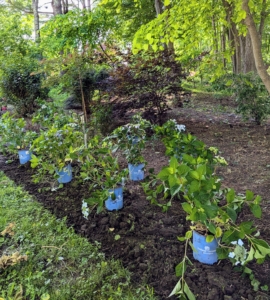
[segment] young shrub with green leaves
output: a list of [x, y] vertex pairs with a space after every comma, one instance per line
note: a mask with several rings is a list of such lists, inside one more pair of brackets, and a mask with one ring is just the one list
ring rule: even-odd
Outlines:
[[[238, 216], [244, 207], [248, 207], [252, 213], [256, 218], [261, 218], [262, 211], [260, 206], [261, 200], [261, 196], [255, 196], [252, 191], [247, 190], [245, 195], [237, 195], [233, 189], [226, 188], [226, 189], [221, 188], [221, 179], [214, 172], [216, 166], [226, 164], [225, 160], [218, 156], [218, 150], [212, 147], [208, 148], [201, 142], [193, 138], [188, 134], [179, 134], [173, 133], [168, 138], [164, 138], [165, 144], [169, 154], [171, 155], [169, 165], [163, 168], [157, 176], [153, 175], [150, 181], [143, 184], [147, 197], [150, 201], [166, 210], [171, 206], [172, 199], [177, 197], [181, 199], [183, 209], [187, 215], [185, 218], [191, 222], [190, 230], [186, 232], [185, 236], [177, 239], [186, 243], [186, 248], [183, 259], [180, 264], [176, 267], [176, 274], [181, 278], [170, 295], [179, 295], [181, 299], [195, 300], [195, 297], [189, 288], [184, 278], [188, 264], [192, 264], [190, 260], [187, 256], [187, 248], [189, 244], [194, 249], [191, 240], [194, 230], [206, 236], [206, 242], [210, 242], [217, 238], [219, 247], [217, 251], [219, 259], [230, 259], [232, 263], [236, 265], [240, 263], [243, 267], [242, 272], [252, 275], [252, 271], [245, 265], [256, 258], [257, 263], [262, 263], [270, 253], [270, 246], [263, 240], [258, 238], [260, 234], [253, 225], [253, 221], [244, 221], [239, 223]], [[181, 140], [179, 144], [183, 143], [183, 147], [180, 148], [182, 152], [175, 155], [174, 151], [175, 143], [169, 139]], [[169, 122], [162, 128], [157, 128], [158, 134], [164, 134], [169, 127], [173, 127], [173, 122]], [[246, 241], [247, 249], [237, 242], [243, 239]], [[254, 282], [254, 278], [250, 275], [252, 282]]]
[[52, 174], [57, 178], [57, 171], [61, 170], [65, 167], [71, 162], [73, 158], [77, 148], [83, 145], [83, 134], [79, 127], [76, 123], [71, 123], [63, 126], [62, 128], [58, 128], [53, 126], [46, 131], [41, 132], [38, 138], [35, 139], [31, 147], [31, 151], [34, 153], [31, 160], [31, 167], [34, 168], [38, 167], [38, 172], [34, 176], [34, 181], [39, 182], [47, 173]]
[[39, 108], [36, 110], [32, 117], [32, 123], [35, 124], [39, 125], [43, 130], [48, 129], [53, 125], [54, 127], [59, 129], [63, 127], [65, 125], [73, 123], [79, 123], [81, 117], [77, 114], [69, 111], [65, 111], [62, 107], [60, 107], [53, 102], [48, 102], [43, 100], [39, 100], [38, 103]]
[[146, 136], [147, 130], [151, 129], [152, 126], [150, 122], [144, 119], [139, 115], [133, 115], [131, 122], [123, 126], [117, 128], [111, 133], [113, 134], [105, 139], [113, 140], [113, 147], [112, 149], [114, 153], [119, 149], [121, 149], [126, 158], [126, 161], [131, 164], [136, 165], [146, 162], [142, 155], [142, 151], [145, 147]]
[[117, 158], [112, 155], [111, 146], [110, 142], [107, 140], [102, 140], [100, 136], [95, 136], [89, 140], [87, 147], [81, 147], [77, 152], [77, 158], [80, 164], [80, 176], [83, 180], [89, 184], [89, 195], [91, 196], [83, 201], [93, 208], [97, 207], [98, 214], [103, 209], [104, 205], [104, 201], [108, 198], [109, 194], [109, 189], [113, 189], [123, 185], [127, 176], [127, 169], [121, 169], [118, 163]]
[[0, 120], [1, 136], [0, 144], [0, 148], [3, 153], [16, 154], [17, 156], [18, 150], [23, 149], [29, 149], [34, 139], [37, 138], [37, 132], [31, 130], [27, 130], [26, 120], [22, 118], [16, 118], [16, 116], [11, 114], [7, 111]]
[[42, 87], [42, 82], [44, 78], [44, 74], [40, 73], [34, 73], [37, 72], [37, 65], [32, 59], [31, 63], [27, 63], [27, 62], [10, 65], [10, 64], [4, 66], [3, 74], [0, 83], [1, 88], [4, 95], [7, 99], [9, 103], [15, 106], [15, 108], [19, 115], [26, 116], [33, 113], [37, 107], [37, 98], [47, 98], [48, 93], [47, 89]]
[[217, 89], [222, 90], [227, 89], [234, 93], [236, 97], [237, 113], [239, 113], [243, 116], [244, 120], [248, 120], [251, 116], [259, 126], [267, 118], [270, 113], [270, 97], [263, 83], [258, 75], [251, 72], [246, 74], [236, 74], [224, 76], [222, 79], [216, 81], [215, 85]]

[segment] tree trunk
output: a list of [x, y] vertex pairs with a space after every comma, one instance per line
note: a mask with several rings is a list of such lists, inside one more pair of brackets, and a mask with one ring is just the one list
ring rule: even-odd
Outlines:
[[268, 92], [270, 93], [270, 77], [268, 73], [265, 65], [263, 61], [261, 47], [261, 40], [258, 32], [256, 28], [255, 23], [251, 14], [248, 4], [249, 0], [242, 0], [242, 6], [243, 10], [245, 10], [246, 14], [245, 23], [249, 32], [252, 44], [253, 51], [257, 72], [264, 84]]
[[62, 10], [62, 5], [61, 0], [52, 0], [52, 5], [54, 17], [55, 16], [59, 14], [62, 14], [63, 13]]
[[243, 73], [245, 74], [249, 72], [253, 72], [257, 73], [257, 71], [256, 67], [253, 53], [253, 49], [251, 39], [249, 31], [243, 39], [244, 44], [243, 63]]
[[62, 5], [62, 13], [65, 14], [68, 12], [68, 0], [62, 0], [61, 7]]
[[157, 15], [161, 14], [162, 10], [162, 6], [160, 0], [155, 0], [155, 5], [156, 15], [159, 16]]
[[40, 39], [39, 25], [39, 21], [38, 4], [39, 4], [38, 0], [32, 0], [32, 6], [34, 18], [34, 38], [36, 43], [38, 43]]
[[87, 8], [90, 12], [92, 8], [91, 7], [91, 0], [87, 0]]

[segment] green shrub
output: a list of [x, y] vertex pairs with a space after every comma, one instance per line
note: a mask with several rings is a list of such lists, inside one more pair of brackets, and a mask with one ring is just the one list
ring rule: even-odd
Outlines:
[[25, 116], [34, 112], [36, 107], [36, 100], [39, 98], [46, 98], [49, 90], [42, 88], [42, 82], [44, 75], [40, 73], [35, 73], [37, 69], [35, 64], [15, 64], [13, 65], [7, 65], [4, 70], [4, 74], [0, 83], [3, 94], [7, 98], [9, 103], [15, 106], [15, 108], [20, 115]]
[[228, 91], [235, 94], [237, 107], [236, 112], [241, 114], [245, 121], [249, 118], [254, 118], [255, 122], [259, 125], [265, 120], [270, 113], [270, 97], [263, 83], [258, 75], [251, 72], [246, 74], [228, 74], [223, 76], [218, 79], [213, 83], [212, 88], [216, 91]]
[[248, 116], [254, 118], [256, 123], [259, 125], [266, 119], [270, 112], [270, 97], [264, 85], [259, 76], [253, 73], [249, 73], [247, 74], [241, 74], [234, 76], [232, 84], [232, 88], [236, 95], [237, 108], [237, 112], [242, 114], [243, 118], [248, 120]]

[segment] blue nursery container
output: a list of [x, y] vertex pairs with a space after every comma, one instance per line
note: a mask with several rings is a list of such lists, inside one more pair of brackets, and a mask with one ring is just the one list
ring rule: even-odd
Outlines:
[[193, 231], [193, 242], [194, 248], [198, 251], [193, 251], [193, 257], [200, 262], [205, 264], [209, 264], [211, 265], [217, 262], [218, 258], [216, 250], [218, 246], [218, 242], [215, 238], [211, 243], [206, 242], [206, 236], [202, 235], [195, 231]]
[[[107, 210], [111, 211], [115, 210], [119, 210], [123, 208], [123, 187], [118, 187], [120, 188], [110, 189], [109, 191], [110, 195], [106, 201], [105, 202], [105, 206], [107, 209]], [[115, 199], [112, 199], [111, 194], [112, 193], [116, 194], [115, 195]]]
[[131, 180], [136, 181], [143, 180], [144, 178], [144, 164], [134, 165], [129, 163], [128, 166], [129, 172], [129, 176]]
[[59, 174], [58, 182], [61, 183], [67, 183], [71, 181], [72, 179], [72, 168], [70, 164], [66, 166], [60, 171], [57, 171], [58, 176]]
[[28, 150], [18, 150], [20, 164], [24, 164], [28, 162], [29, 160], [30, 162], [31, 156], [31, 152]]

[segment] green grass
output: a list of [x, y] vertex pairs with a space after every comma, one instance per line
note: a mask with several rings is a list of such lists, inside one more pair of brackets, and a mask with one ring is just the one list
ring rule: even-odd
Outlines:
[[212, 83], [202, 82], [201, 84], [201, 81], [197, 79], [195, 79], [195, 86], [194, 83], [192, 81], [188, 81], [188, 80], [182, 82], [182, 86], [184, 90], [192, 92], [193, 94], [197, 94], [210, 95], [218, 99], [224, 97], [228, 97], [232, 95], [232, 93], [227, 90], [223, 90], [217, 91], [213, 89]]
[[[72, 229], [66, 227], [65, 220], [57, 219], [35, 201], [21, 188], [17, 186], [0, 172], [0, 233], [12, 223], [16, 225], [11, 231], [15, 234], [0, 235], [0, 299], [8, 300], [23, 299], [57, 300], [96, 299], [103, 300], [124, 299], [154, 299], [153, 291], [146, 286], [134, 287], [130, 281], [130, 273], [122, 267], [119, 261], [105, 259], [104, 254], [100, 252], [98, 244], [91, 245], [86, 239], [76, 235]], [[5, 260], [4, 255], [11, 257], [16, 251], [23, 256], [21, 261], [15, 258], [13, 266]], [[27, 260], [23, 259], [27, 255]]]

